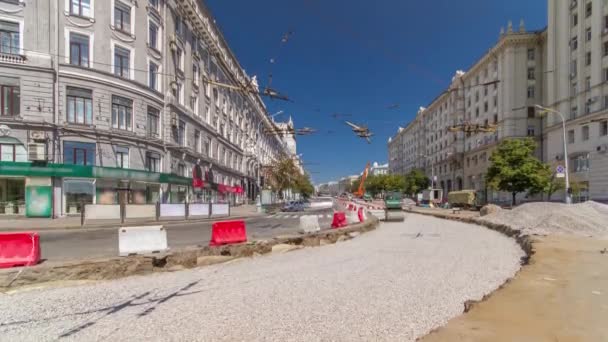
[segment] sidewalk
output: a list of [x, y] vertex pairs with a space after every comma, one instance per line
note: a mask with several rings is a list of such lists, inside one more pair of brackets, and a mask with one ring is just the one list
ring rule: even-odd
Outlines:
[[76, 229], [90, 229], [115, 228], [121, 225], [149, 225], [169, 223], [196, 222], [202, 222], [217, 221], [227, 219], [245, 219], [264, 216], [266, 214], [258, 213], [255, 205], [243, 205], [236, 207], [230, 207], [230, 216], [207, 218], [209, 217], [193, 217], [187, 220], [181, 219], [162, 219], [157, 222], [154, 218], [136, 219], [129, 219], [125, 220], [124, 224], [117, 220], [90, 220], [86, 221], [84, 226], [81, 226], [81, 216], [72, 216], [54, 219], [44, 218], [36, 218], [18, 217], [4, 218], [0, 217], [0, 232], [18, 231], [39, 230], [49, 231], [53, 230]]

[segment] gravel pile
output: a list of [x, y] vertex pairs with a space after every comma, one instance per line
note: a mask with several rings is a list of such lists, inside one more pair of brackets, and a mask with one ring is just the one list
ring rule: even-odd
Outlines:
[[404, 223], [385, 223], [378, 229], [351, 240], [318, 248], [305, 248], [285, 254], [275, 254], [185, 271], [124, 279], [68, 288], [50, 289], [0, 296], [0, 341], [48, 341], [60, 339], [71, 341], [308, 341], [411, 341], [462, 313], [466, 299], [478, 300], [494, 290], [517, 272], [523, 252], [514, 241], [498, 233], [479, 226], [409, 214]]
[[486, 216], [482, 219], [495, 223], [508, 225], [514, 228], [522, 231], [523, 235], [571, 234], [585, 236], [603, 237], [608, 236], [608, 206], [597, 202], [590, 201], [582, 203], [569, 205], [561, 203], [553, 203], [543, 202], [529, 203], [518, 206], [511, 210], [500, 209]]

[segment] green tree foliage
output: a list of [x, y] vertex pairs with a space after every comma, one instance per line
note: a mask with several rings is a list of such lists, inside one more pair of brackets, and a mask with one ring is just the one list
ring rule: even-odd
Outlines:
[[404, 192], [410, 196], [414, 196], [420, 192], [424, 189], [428, 188], [430, 184], [430, 180], [422, 170], [418, 169], [413, 169], [409, 173], [405, 175], [404, 182]]
[[495, 189], [512, 193], [513, 203], [515, 205], [515, 198], [517, 193], [528, 191], [533, 194], [536, 193], [541, 193], [548, 189], [551, 178], [551, 171], [548, 165], [543, 163], [534, 156], [534, 151], [536, 147], [534, 140], [530, 138], [524, 139], [512, 139], [502, 141], [490, 158], [491, 165], [488, 169], [486, 180], [488, 186]]
[[372, 175], [367, 177], [365, 184], [366, 193], [367, 192], [374, 196], [378, 194], [387, 192], [388, 191], [396, 191], [403, 192], [405, 186], [405, 182], [404, 178], [398, 175], [391, 175], [387, 174], [385, 175]]
[[290, 189], [297, 193], [301, 193], [304, 197], [308, 197], [314, 193], [314, 187], [312, 184], [308, 175], [302, 175], [299, 169], [293, 159], [286, 156], [278, 159], [266, 171], [268, 182], [272, 189], [282, 198], [284, 190]]

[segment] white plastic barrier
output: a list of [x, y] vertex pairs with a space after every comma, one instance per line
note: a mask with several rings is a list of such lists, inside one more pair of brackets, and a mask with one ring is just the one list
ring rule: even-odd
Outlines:
[[160, 207], [160, 216], [163, 217], [185, 217], [185, 204], [161, 204]]
[[379, 210], [375, 209], [373, 210], [369, 210], [369, 213], [374, 216], [380, 220], [385, 220], [385, 214], [384, 210]]
[[123, 227], [118, 229], [119, 245], [119, 256], [127, 256], [133, 254], [141, 254], [166, 251], [168, 249], [167, 240], [167, 233], [163, 226], [142, 226], [138, 227]]
[[311, 208], [319, 209], [332, 208], [333, 206], [333, 202], [329, 201], [324, 201], [322, 202], [311, 202], [310, 205]]
[[303, 215], [305, 216], [300, 216], [300, 228], [303, 232], [308, 233], [320, 231], [320, 226], [319, 224], [317, 215]]
[[229, 216], [230, 212], [229, 208], [229, 204], [225, 203], [213, 203], [212, 206], [212, 216]]
[[85, 207], [85, 220], [108, 219], [121, 219], [120, 212], [120, 205], [106, 205], [87, 204]]
[[126, 207], [126, 212], [125, 214], [126, 218], [150, 218], [152, 219], [156, 217], [156, 205], [153, 204], [149, 205], [135, 205], [127, 204]]
[[209, 214], [209, 203], [201, 203], [197, 204], [189, 204], [189, 216], [208, 216]]
[[347, 211], [345, 214], [347, 222], [349, 225], [359, 223], [359, 220], [358, 215], [356, 211]]

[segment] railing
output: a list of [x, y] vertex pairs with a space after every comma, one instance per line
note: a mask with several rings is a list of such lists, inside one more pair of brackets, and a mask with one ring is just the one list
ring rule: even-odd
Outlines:
[[25, 64], [26, 58], [24, 55], [14, 54], [0, 53], [0, 63], [21, 64]]

